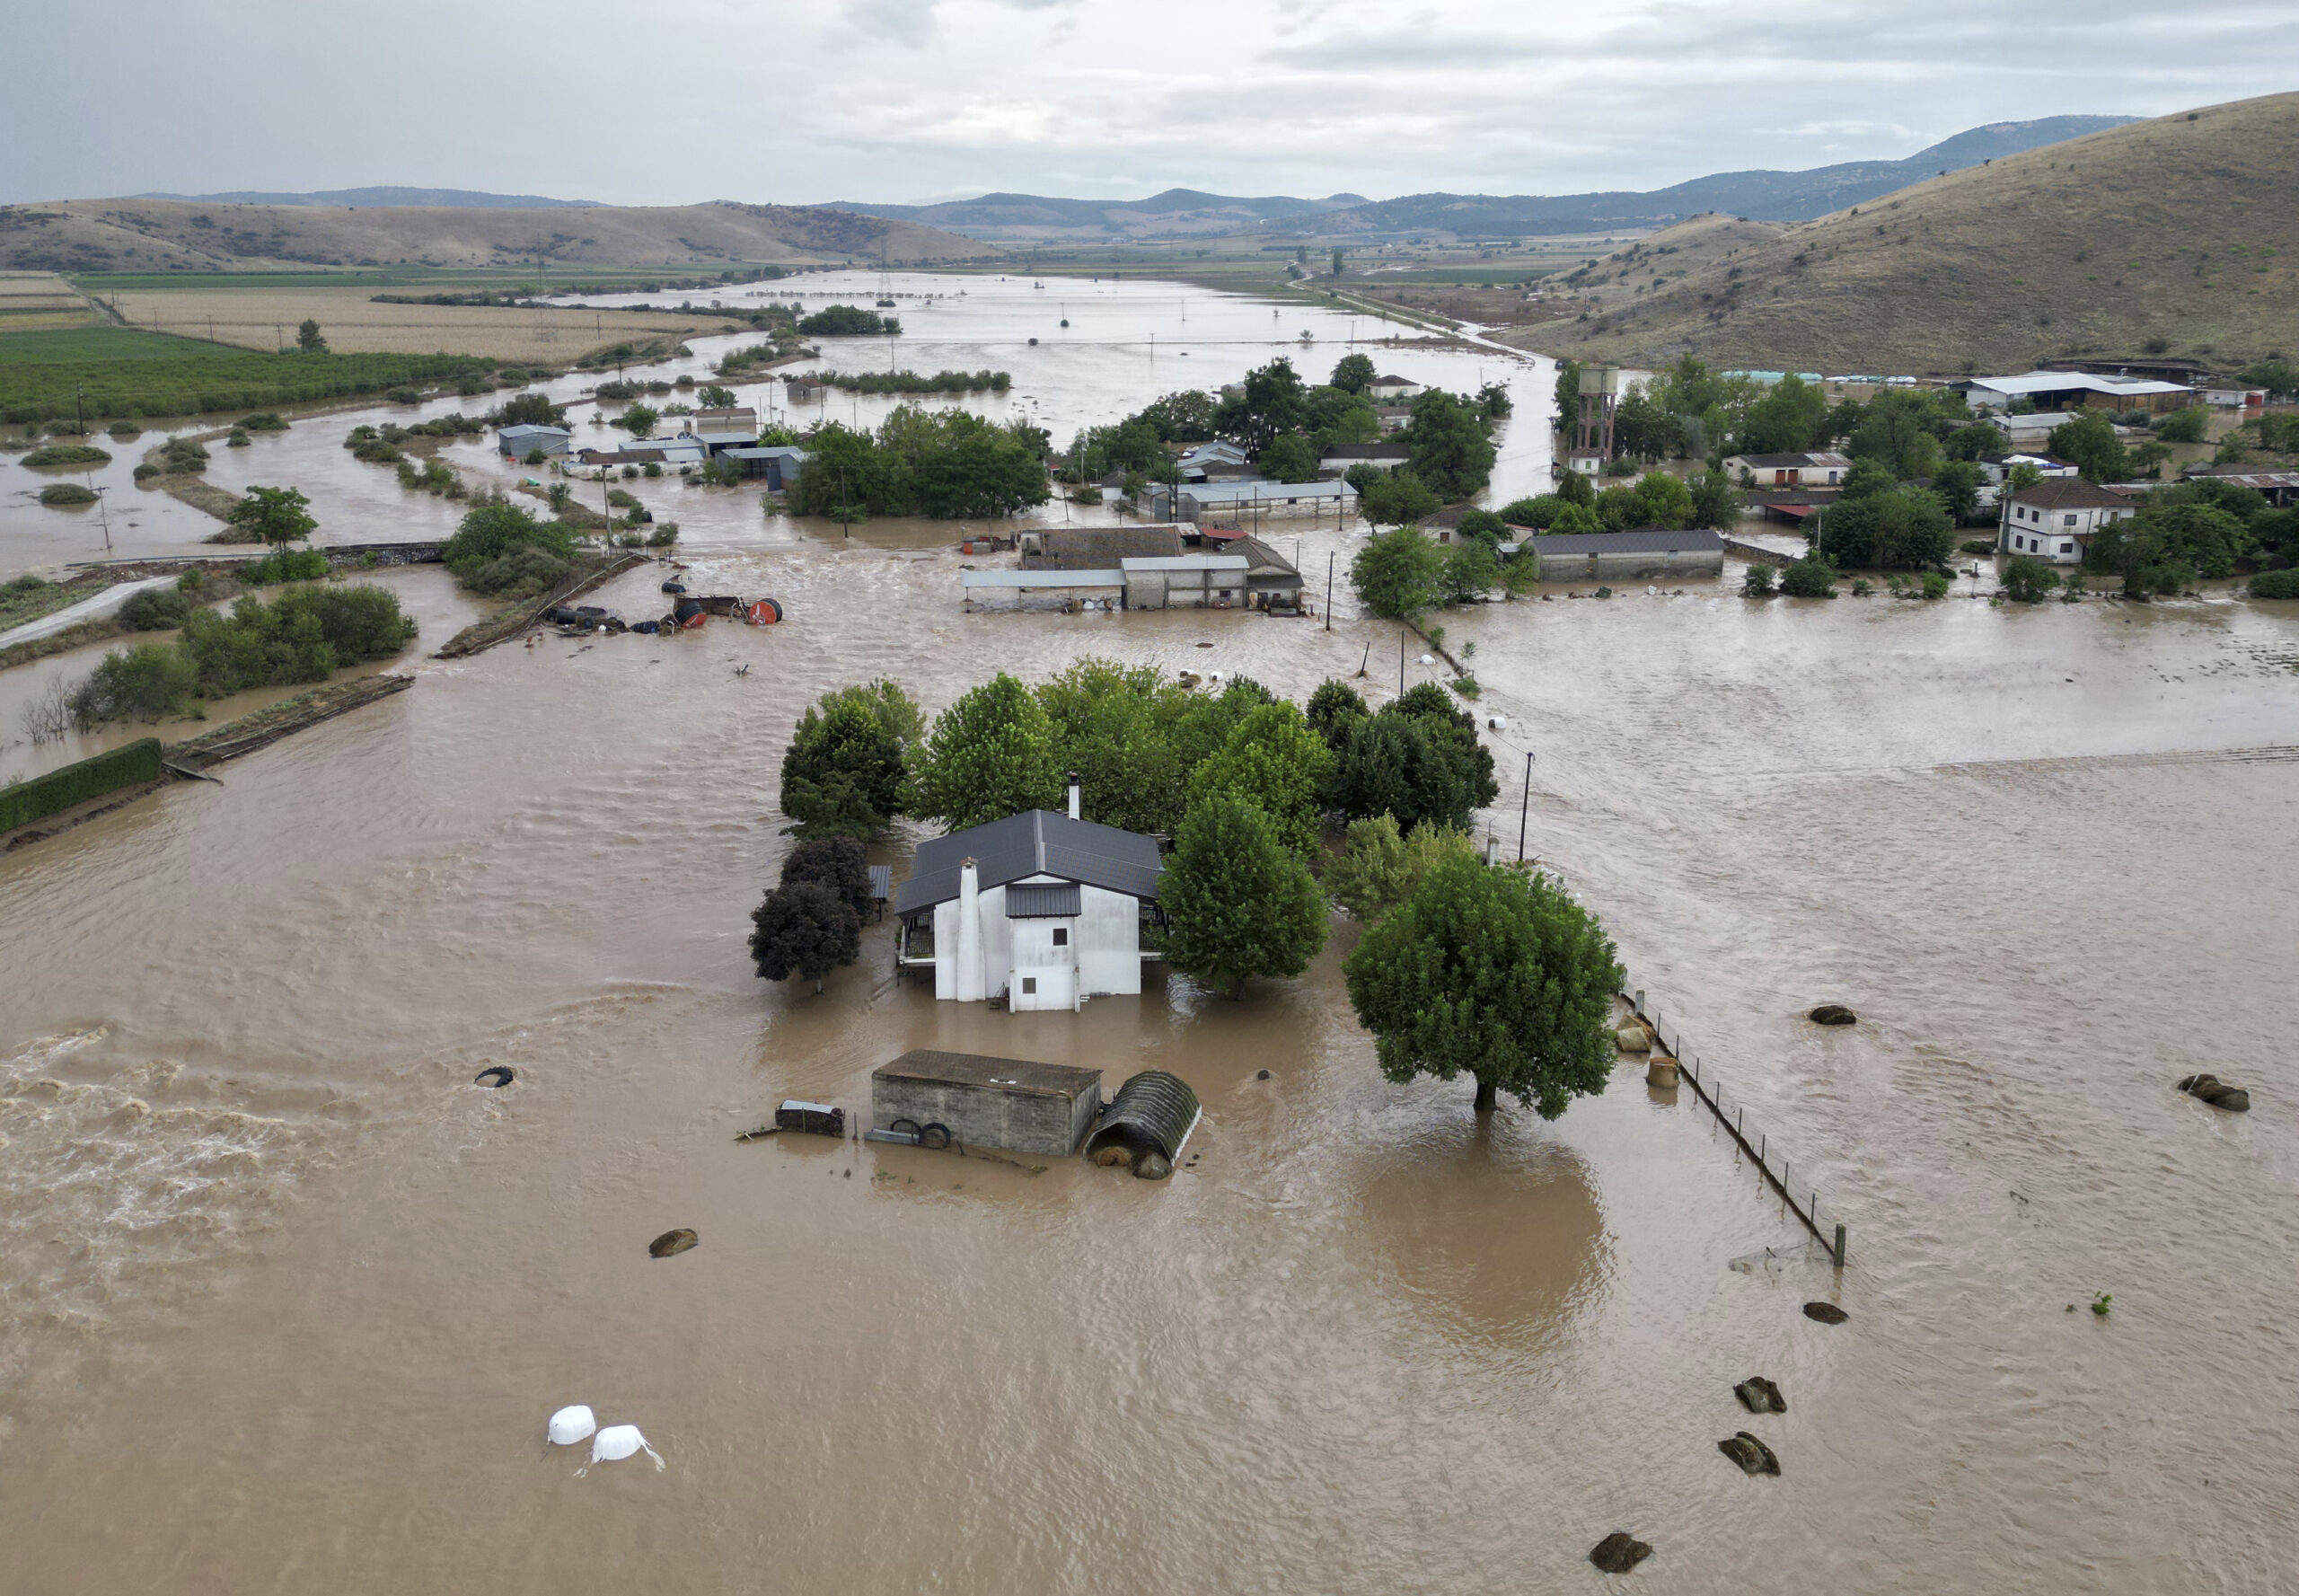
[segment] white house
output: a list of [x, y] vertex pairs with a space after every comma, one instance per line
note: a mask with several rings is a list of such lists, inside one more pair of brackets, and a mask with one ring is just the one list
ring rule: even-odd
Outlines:
[[1365, 464], [1386, 473], [1407, 463], [1410, 457], [1410, 445], [1400, 440], [1366, 444], [1329, 445], [1322, 452], [1319, 461], [1321, 473], [1339, 476], [1357, 465]]
[[1377, 403], [1400, 403], [1417, 397], [1425, 391], [1424, 386], [1402, 376], [1389, 375], [1376, 377], [1368, 384], [1363, 392]]
[[1722, 467], [1730, 478], [1762, 489], [1839, 487], [1852, 466], [1848, 456], [1834, 451], [1789, 454], [1735, 455], [1724, 459]]
[[2090, 405], [2118, 410], [2138, 410], [2160, 413], [2180, 409], [2195, 401], [2195, 391], [2179, 383], [2071, 371], [2033, 370], [2018, 375], [1967, 379], [1948, 384], [1951, 389], [1964, 392], [1970, 406], [2004, 410], [2017, 400], [2028, 400], [2039, 410], [2056, 410]]
[[898, 968], [933, 969], [936, 998], [963, 1002], [1002, 998], [1010, 1010], [1076, 1010], [1089, 997], [1140, 993], [1141, 987], [1141, 922], [1155, 913], [1162, 861], [1153, 838], [1083, 821], [1078, 816], [1079, 790], [1074, 780], [1070, 789], [1070, 814], [1035, 809], [922, 843], [910, 877], [897, 891]]
[[2023, 555], [2058, 564], [2078, 564], [2092, 536], [2103, 525], [2136, 515], [2136, 506], [2125, 497], [2074, 478], [2056, 478], [2002, 497], [1998, 550], [2005, 554]]
[[1242, 447], [1226, 440], [1213, 440], [1192, 445], [1178, 456], [1176, 463], [1184, 481], [1201, 481], [1214, 478], [1228, 479], [1251, 474], [1252, 469], [1247, 454]]

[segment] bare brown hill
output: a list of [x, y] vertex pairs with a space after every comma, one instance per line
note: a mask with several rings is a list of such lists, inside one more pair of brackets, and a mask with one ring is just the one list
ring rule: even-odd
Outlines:
[[922, 225], [825, 208], [714, 203], [684, 207], [515, 209], [280, 206], [143, 199], [98, 199], [0, 207], [0, 269], [63, 271], [220, 271], [304, 266], [421, 265], [463, 268], [542, 263], [642, 267], [739, 263], [810, 264], [848, 261], [912, 264], [972, 260], [998, 253], [994, 247]]
[[2123, 126], [1929, 181], [1810, 222], [1771, 225], [1704, 216], [1648, 237], [1559, 282], [1585, 315], [1509, 336], [1543, 352], [1652, 366], [1690, 351], [1713, 366], [1885, 375], [2023, 369], [2040, 358], [2173, 354], [2226, 366], [2299, 348], [2299, 214], [2292, 202], [2299, 163], [2299, 93], [2239, 101]]

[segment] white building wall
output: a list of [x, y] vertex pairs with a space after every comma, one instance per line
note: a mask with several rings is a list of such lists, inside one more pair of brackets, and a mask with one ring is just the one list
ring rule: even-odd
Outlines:
[[1086, 995], [1138, 994], [1142, 988], [1139, 934], [1140, 902], [1132, 896], [1089, 886], [1082, 888], [1082, 911], [1073, 934], [1079, 944], [1079, 990]]

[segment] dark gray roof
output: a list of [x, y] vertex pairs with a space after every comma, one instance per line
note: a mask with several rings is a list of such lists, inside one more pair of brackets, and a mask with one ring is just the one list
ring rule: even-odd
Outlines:
[[885, 865], [872, 865], [868, 867], [872, 896], [882, 903], [891, 896], [891, 867]]
[[1154, 1149], [1170, 1160], [1177, 1155], [1202, 1110], [1197, 1094], [1187, 1083], [1170, 1072], [1152, 1070], [1136, 1074], [1123, 1084], [1088, 1139], [1086, 1151], [1089, 1154], [1109, 1145], [1123, 1146], [1138, 1153]]
[[1149, 837], [1043, 810], [1032, 810], [929, 841], [919, 847], [911, 877], [901, 885], [896, 900], [897, 913], [907, 914], [958, 897], [962, 863], [970, 857], [976, 861], [980, 887], [985, 890], [1043, 874], [1154, 902], [1162, 865], [1158, 842]]
[[1178, 556], [1184, 551], [1180, 527], [1172, 523], [1116, 527], [1054, 527], [1043, 532], [1043, 555], [1025, 555], [1020, 563], [1023, 569], [1088, 570], [1117, 569], [1121, 560], [1127, 558]]
[[1722, 551], [1725, 543], [1720, 533], [1705, 529], [1672, 530], [1643, 529], [1618, 533], [1538, 535], [1528, 540], [1529, 545], [1541, 556], [1625, 553]]
[[1074, 882], [1053, 885], [1014, 885], [1008, 887], [1005, 900], [1008, 919], [1057, 918], [1073, 918], [1082, 913], [1082, 887]]
[[1748, 466], [1764, 469], [1784, 469], [1802, 467], [1810, 463], [1810, 457], [1803, 453], [1754, 454], [1740, 456]]
[[1228, 552], [1243, 556], [1248, 560], [1248, 577], [1270, 578], [1292, 578], [1298, 581], [1299, 574], [1294, 565], [1272, 547], [1256, 538], [1248, 535], [1237, 538], [1229, 543]]
[[1319, 451], [1321, 459], [1382, 460], [1409, 458], [1410, 447], [1400, 440], [1364, 444], [1343, 444], [1330, 445]]

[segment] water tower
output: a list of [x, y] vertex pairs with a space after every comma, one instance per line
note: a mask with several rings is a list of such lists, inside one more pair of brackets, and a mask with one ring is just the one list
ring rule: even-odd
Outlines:
[[1613, 457], [1615, 414], [1619, 391], [1619, 369], [1614, 366], [1583, 366], [1578, 379], [1578, 415], [1566, 461], [1572, 470], [1587, 476], [1599, 476]]

